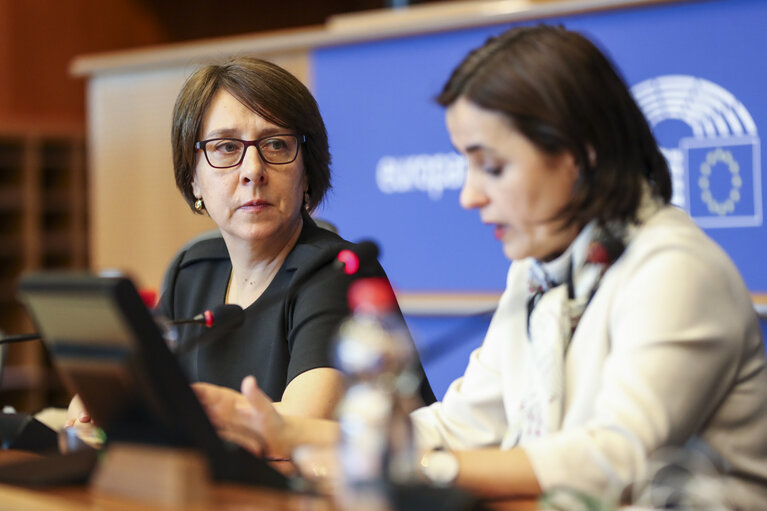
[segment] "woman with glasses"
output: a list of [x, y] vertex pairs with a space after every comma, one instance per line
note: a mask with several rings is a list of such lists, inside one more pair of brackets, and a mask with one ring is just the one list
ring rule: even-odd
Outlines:
[[[442, 401], [410, 414], [422, 455], [419, 466], [424, 478], [439, 485], [453, 484], [488, 497], [534, 496], [561, 487], [608, 500], [631, 499], [631, 490], [666, 482], [651, 498], [650, 507], [762, 509], [767, 499], [767, 372], [762, 334], [748, 291], [729, 257], [696, 226], [686, 213], [670, 205], [671, 181], [668, 167], [641, 112], [611, 62], [585, 37], [556, 26], [514, 28], [471, 52], [454, 71], [437, 100], [446, 108], [446, 124], [455, 148], [467, 157], [468, 170], [460, 196], [461, 207], [478, 212], [482, 223], [490, 225], [506, 256], [512, 260], [503, 294], [482, 346], [473, 352], [463, 376], [451, 384]], [[278, 416], [250, 377], [241, 388], [253, 407], [243, 411], [237, 427], [254, 429], [250, 449], [288, 454], [299, 444], [337, 441], [340, 432], [333, 423]], [[226, 397], [202, 391], [198, 394], [214, 418]], [[333, 473], [317, 465], [303, 472], [309, 475]]]
[[[290, 73], [271, 63], [253, 58], [238, 58], [224, 64], [203, 67], [188, 79], [177, 99], [173, 116], [172, 139], [176, 184], [194, 213], [207, 213], [220, 229], [222, 237], [201, 241], [179, 254], [168, 271], [159, 310], [170, 318], [187, 318], [221, 303], [239, 304], [245, 311], [244, 325], [214, 342], [203, 344], [181, 358], [192, 380], [237, 389], [245, 375], [255, 374], [263, 389], [285, 414], [330, 418], [343, 391], [342, 374], [331, 366], [330, 349], [337, 325], [349, 314], [346, 294], [353, 277], [385, 275], [377, 261], [364, 262], [358, 275], [349, 276], [329, 263], [340, 250], [355, 247], [327, 229], [320, 228], [309, 215], [320, 204], [330, 186], [330, 157], [326, 130], [315, 101], [308, 89]], [[200, 326], [188, 326], [179, 331], [182, 343], [202, 333]], [[428, 402], [435, 400], [424, 376], [421, 396]]]
[[[330, 350], [337, 326], [349, 313], [347, 289], [355, 277], [386, 277], [377, 261], [362, 261], [356, 275], [347, 275], [331, 264], [340, 250], [355, 250], [355, 245], [316, 224], [309, 214], [321, 203], [330, 186], [330, 156], [326, 130], [315, 100], [307, 88], [288, 71], [263, 60], [244, 57], [198, 69], [185, 83], [175, 103], [171, 136], [176, 184], [194, 213], [208, 215], [219, 228], [221, 236], [199, 241], [181, 251], [167, 270], [158, 312], [171, 320], [192, 317], [221, 304], [237, 304], [244, 309], [244, 323], [234, 330], [216, 333], [216, 339], [189, 347], [206, 329], [200, 325], [178, 326], [180, 360], [191, 381], [212, 384], [209, 388], [233, 393], [246, 375], [255, 374], [262, 388], [284, 414], [330, 418], [344, 389], [342, 375], [332, 364]], [[435, 400], [421, 368], [421, 396], [427, 403]], [[77, 405], [71, 407], [70, 416], [76, 413]]]

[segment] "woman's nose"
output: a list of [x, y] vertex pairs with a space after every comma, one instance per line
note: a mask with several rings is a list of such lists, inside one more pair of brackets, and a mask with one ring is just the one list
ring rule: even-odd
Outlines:
[[489, 201], [488, 197], [472, 176], [472, 172], [467, 172], [466, 177], [459, 196], [459, 204], [465, 209], [473, 209], [485, 206]]
[[266, 171], [264, 163], [260, 156], [256, 147], [254, 145], [246, 148], [244, 156], [240, 166], [240, 172], [241, 180], [245, 183], [251, 182], [264, 183], [266, 180]]

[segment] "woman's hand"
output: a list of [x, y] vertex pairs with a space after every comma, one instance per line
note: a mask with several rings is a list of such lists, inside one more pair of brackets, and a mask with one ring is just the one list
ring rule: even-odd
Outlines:
[[194, 383], [192, 387], [220, 436], [241, 446], [259, 456], [269, 459], [278, 460], [290, 458], [293, 446], [289, 439], [288, 429], [282, 416], [278, 413], [270, 399], [259, 389], [254, 376], [248, 376], [243, 380], [240, 393], [230, 389], [206, 383]]
[[64, 425], [66, 427], [71, 427], [77, 424], [92, 424], [92, 420], [83, 403], [80, 397], [76, 394], [71, 400], [67, 410], [67, 419]]
[[96, 425], [87, 411], [79, 395], [75, 395], [71, 401], [67, 410], [67, 418], [64, 424], [64, 428], [71, 428], [79, 440], [94, 448], [101, 448], [105, 440], [104, 432]]

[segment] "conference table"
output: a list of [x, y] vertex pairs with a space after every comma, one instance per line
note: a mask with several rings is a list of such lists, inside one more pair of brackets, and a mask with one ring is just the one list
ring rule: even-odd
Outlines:
[[[228, 483], [212, 483], [206, 499], [189, 505], [180, 506], [165, 505], [111, 495], [92, 490], [88, 485], [80, 485], [45, 487], [29, 487], [0, 484], [0, 510], [5, 511], [158, 511], [184, 509], [195, 511], [271, 511], [343, 511], [331, 498]], [[536, 502], [529, 500], [507, 500], [485, 502], [487, 509], [497, 511], [524, 511], [538, 509]], [[0, 464], [11, 463], [27, 458], [30, 454], [13, 451], [0, 450]]]
[[[127, 511], [180, 509], [174, 506], [155, 505], [144, 501], [106, 495], [91, 491], [85, 486], [76, 486], [36, 489], [5, 485], [0, 485], [0, 509], [8, 511]], [[207, 501], [184, 506], [183, 509], [206, 511], [210, 510], [223, 511], [275, 510], [286, 511], [332, 511], [336, 509], [330, 499], [290, 493], [273, 490], [225, 484], [218, 484], [213, 487]]]

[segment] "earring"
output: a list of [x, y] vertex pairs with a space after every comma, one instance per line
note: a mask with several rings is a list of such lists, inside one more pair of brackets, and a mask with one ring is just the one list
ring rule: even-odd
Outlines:
[[197, 198], [194, 203], [194, 209], [198, 212], [200, 212], [204, 210], [205, 206], [203, 201], [202, 198]]
[[589, 145], [587, 148], [588, 164], [589, 167], [592, 168], [596, 167], [597, 161], [597, 156], [595, 151], [593, 147]]

